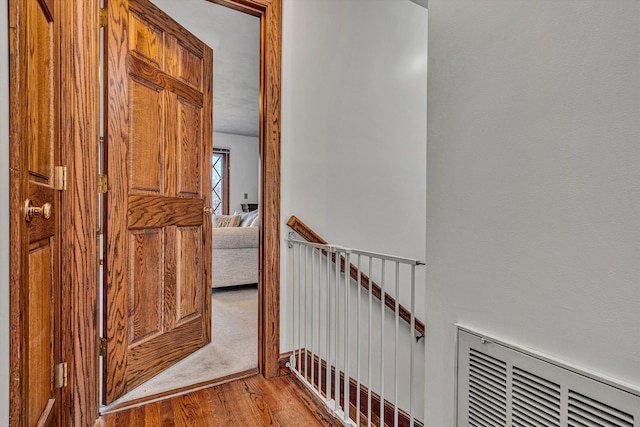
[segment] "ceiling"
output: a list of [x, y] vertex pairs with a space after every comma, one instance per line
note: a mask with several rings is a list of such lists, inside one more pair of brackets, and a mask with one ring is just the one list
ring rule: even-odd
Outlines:
[[214, 50], [213, 121], [213, 131], [218, 132], [258, 137], [259, 133], [259, 97], [260, 81], [259, 77], [260, 57], [260, 18], [202, 0], [150, 0], [156, 5]]

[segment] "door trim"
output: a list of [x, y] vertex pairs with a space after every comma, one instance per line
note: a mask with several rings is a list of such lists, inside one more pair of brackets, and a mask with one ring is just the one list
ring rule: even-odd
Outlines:
[[25, 346], [25, 334], [21, 315], [24, 304], [21, 279], [26, 267], [22, 261], [23, 255], [21, 236], [25, 234], [25, 225], [19, 209], [14, 208], [21, 205], [21, 195], [26, 193], [25, 183], [22, 179], [23, 172], [21, 164], [25, 155], [23, 146], [18, 143], [21, 139], [25, 124], [24, 119], [25, 114], [19, 114], [26, 110], [25, 100], [19, 94], [26, 94], [26, 82], [19, 78], [19, 73], [26, 65], [26, 43], [22, 37], [24, 30], [23, 20], [25, 16], [24, 3], [18, 0], [9, 0], [9, 9], [10, 91], [9, 96], [10, 120], [9, 124], [10, 137], [9, 141], [10, 153], [10, 191], [9, 195], [10, 217], [10, 348], [10, 386], [9, 393], [10, 399], [9, 420], [11, 425], [23, 425], [24, 411], [23, 402], [24, 398], [26, 381], [21, 381], [25, 378], [26, 370], [22, 356]]

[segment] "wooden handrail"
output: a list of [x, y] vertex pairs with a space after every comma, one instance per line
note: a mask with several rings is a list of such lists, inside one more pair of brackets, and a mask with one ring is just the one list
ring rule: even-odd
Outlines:
[[[312, 243], [327, 244], [329, 243], [321, 237], [307, 225], [295, 216], [291, 216], [286, 224], [305, 240]], [[381, 301], [382, 289], [376, 282], [372, 280], [365, 274], [360, 272], [360, 285], [368, 291], [369, 289], [369, 283], [371, 283], [372, 295]], [[399, 316], [405, 321], [410, 324], [411, 320], [411, 312], [402, 305], [399, 305]], [[396, 300], [392, 296], [385, 292], [384, 297], [385, 306], [395, 312]], [[415, 329], [421, 336], [425, 336], [425, 324], [415, 317]], [[358, 281], [358, 268], [352, 263], [350, 263], [350, 275], [353, 280]], [[341, 256], [340, 263], [341, 272], [345, 272], [346, 261], [343, 255]], [[332, 254], [332, 261], [336, 264], [336, 255]], [[326, 255], [326, 251], [321, 251]]]

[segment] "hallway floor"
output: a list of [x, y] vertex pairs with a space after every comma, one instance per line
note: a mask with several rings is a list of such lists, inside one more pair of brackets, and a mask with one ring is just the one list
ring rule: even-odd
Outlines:
[[[171, 390], [180, 389], [191, 385], [226, 377], [238, 373], [257, 368], [258, 364], [257, 345], [258, 313], [258, 296], [257, 285], [214, 289], [212, 297], [212, 343], [201, 349], [130, 392], [112, 404], [119, 405], [150, 396], [165, 394]], [[103, 407], [103, 412], [110, 408]]]
[[263, 426], [342, 426], [341, 422], [334, 418], [305, 387], [300, 384], [290, 375], [265, 380], [260, 374], [179, 396], [111, 414], [102, 417], [103, 426], [110, 427], [135, 426], [164, 426], [187, 427], [196, 426], [211, 427], [216, 426], [227, 427], [240, 426], [244, 427]]

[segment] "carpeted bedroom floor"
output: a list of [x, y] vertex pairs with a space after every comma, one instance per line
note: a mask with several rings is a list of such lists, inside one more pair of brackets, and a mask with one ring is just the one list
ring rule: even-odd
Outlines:
[[206, 346], [130, 392], [114, 403], [121, 403], [213, 379], [256, 368], [258, 363], [257, 356], [258, 300], [257, 284], [249, 286], [213, 289], [212, 298], [212, 343]]

